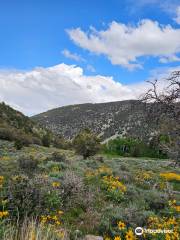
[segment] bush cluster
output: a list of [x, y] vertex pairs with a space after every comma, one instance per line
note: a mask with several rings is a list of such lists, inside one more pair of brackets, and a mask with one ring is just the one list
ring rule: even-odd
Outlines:
[[104, 144], [103, 148], [104, 152], [108, 154], [113, 154], [128, 157], [143, 157], [160, 158], [164, 158], [168, 157], [156, 146], [153, 146], [149, 144], [144, 143], [144, 142], [137, 139], [129, 138], [119, 138], [118, 136], [118, 138], [111, 140], [108, 143]]
[[45, 178], [42, 176], [35, 176], [33, 179], [25, 175], [19, 174], [21, 175], [14, 176], [8, 181], [7, 186], [7, 196], [8, 201], [7, 206], [11, 213], [11, 217], [16, 219], [23, 220], [27, 217], [33, 217], [39, 216], [43, 214], [48, 213], [48, 211], [54, 211], [61, 206], [61, 199], [60, 192], [53, 188], [51, 183], [49, 179]]
[[8, 126], [4, 127], [0, 127], [0, 139], [10, 141], [14, 141], [14, 145], [17, 150], [19, 150], [23, 148], [21, 147], [28, 146], [31, 144], [33, 144], [42, 145], [41, 138], [37, 136], [33, 136], [32, 134], [28, 134], [24, 133], [24, 131], [16, 129], [12, 127], [7, 127]]

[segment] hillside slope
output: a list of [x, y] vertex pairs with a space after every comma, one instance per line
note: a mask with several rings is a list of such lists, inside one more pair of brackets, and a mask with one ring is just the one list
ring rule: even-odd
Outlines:
[[90, 129], [102, 137], [102, 140], [106, 140], [118, 136], [130, 136], [137, 137], [145, 139], [150, 137], [153, 133], [155, 129], [155, 124], [151, 122], [151, 126], [146, 122], [145, 117], [145, 105], [135, 100], [128, 100], [126, 101], [112, 102], [108, 103], [88, 104], [73, 105], [57, 108], [35, 116], [32, 119], [38, 122], [44, 126], [51, 130], [56, 134], [61, 135], [68, 139], [73, 138], [81, 129], [86, 128]]
[[20, 112], [14, 109], [2, 102], [1, 104], [0, 102], [0, 139], [8, 140], [13, 141], [22, 138], [22, 139], [27, 138], [29, 142], [33, 141], [32, 142], [40, 143], [42, 134], [43, 134], [47, 131], [43, 129], [36, 123], [31, 119]]
[[24, 115], [20, 112], [14, 109], [7, 105], [3, 102], [1, 103], [0, 104], [0, 124], [1, 126], [5, 124], [7, 124], [12, 127], [19, 129], [21, 129], [27, 132], [32, 132], [32, 129], [35, 124], [30, 118]]

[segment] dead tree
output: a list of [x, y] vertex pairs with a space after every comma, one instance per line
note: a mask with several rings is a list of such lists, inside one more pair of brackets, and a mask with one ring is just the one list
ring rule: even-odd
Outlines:
[[158, 85], [159, 81], [158, 80], [152, 81], [147, 81], [150, 83], [151, 87], [144, 95], [141, 100], [146, 103], [147, 107], [147, 117], [148, 121], [154, 121], [155, 118], [158, 126], [159, 133], [159, 140], [160, 138], [159, 144], [161, 148], [170, 158], [174, 160], [176, 164], [180, 164], [180, 71], [173, 71], [169, 77], [165, 79], [166, 86], [161, 93], [158, 89]]

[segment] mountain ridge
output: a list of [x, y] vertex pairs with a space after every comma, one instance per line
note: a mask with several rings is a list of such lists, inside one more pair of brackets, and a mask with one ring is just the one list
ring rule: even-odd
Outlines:
[[145, 115], [147, 105], [143, 103], [138, 100], [125, 100], [123, 101], [112, 102], [98, 103], [92, 103], [78, 104], [66, 106], [61, 107], [49, 110], [47, 112], [41, 113], [32, 117], [33, 120], [41, 124], [45, 127], [49, 129], [54, 133], [62, 136], [67, 139], [71, 139], [81, 130], [85, 128], [89, 128], [94, 132], [101, 137], [102, 141], [105, 141], [111, 138], [118, 136], [124, 137], [129, 136], [138, 138], [143, 139], [148, 139], [152, 136], [155, 131], [155, 124], [153, 121], [151, 124], [147, 123]]

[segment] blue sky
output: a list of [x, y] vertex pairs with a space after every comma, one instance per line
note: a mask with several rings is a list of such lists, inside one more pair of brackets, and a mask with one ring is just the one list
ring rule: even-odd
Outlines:
[[[180, 33], [180, 0], [141, 0], [137, 1], [129, 0], [93, 0], [89, 1], [81, 0], [31, 0], [27, 1], [21, 0], [7, 0], [5, 1], [0, 1], [0, 68], [2, 73], [6, 68], [6, 75], [12, 71], [28, 72], [38, 67], [46, 68], [58, 65], [63, 63], [68, 66], [75, 65], [83, 70], [83, 75], [88, 76], [112, 76], [115, 82], [119, 82], [122, 84], [135, 84], [147, 79], [157, 70], [161, 69], [178, 68], [180, 64], [180, 37]], [[149, 38], [143, 39], [143, 34], [138, 37], [135, 30], [139, 31], [143, 27], [152, 28], [152, 33]], [[120, 36], [120, 28], [124, 28], [123, 33], [127, 39], [127, 44], [122, 42], [123, 37]], [[167, 26], [171, 24], [172, 38], [168, 34]], [[150, 43], [150, 37], [156, 35], [156, 43]], [[162, 40], [162, 34], [166, 31], [164, 36], [170, 44], [165, 43], [166, 39]], [[142, 42], [142, 49], [138, 42]], [[0, 91], [2, 100], [4, 95]], [[137, 36], [135, 41], [130, 40]], [[164, 46], [161, 51], [157, 49]], [[156, 22], [158, 26], [156, 34]], [[80, 37], [83, 33], [84, 35], [80, 40]], [[142, 22], [144, 18], [147, 22]], [[98, 42], [96, 46], [95, 38]], [[104, 30], [105, 34], [101, 34]], [[160, 32], [161, 36], [157, 36]], [[158, 40], [160, 38], [159, 47]]]

